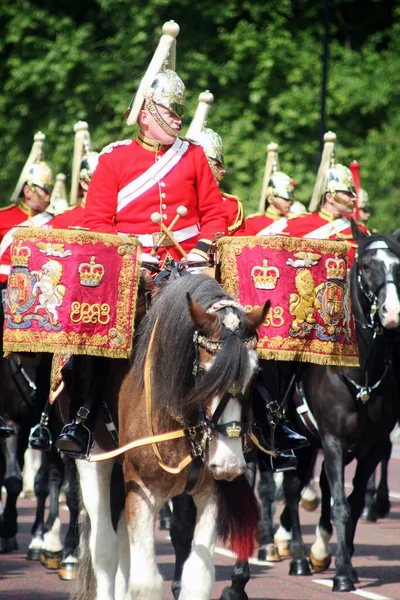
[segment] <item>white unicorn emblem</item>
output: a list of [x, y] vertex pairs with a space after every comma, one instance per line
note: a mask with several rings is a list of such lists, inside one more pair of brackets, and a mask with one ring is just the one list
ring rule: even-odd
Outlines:
[[64, 285], [59, 284], [62, 276], [63, 269], [61, 264], [55, 260], [50, 260], [43, 265], [41, 270], [33, 273], [37, 277], [37, 281], [34, 285], [32, 292], [33, 296], [38, 296], [39, 305], [36, 306], [34, 310], [36, 312], [42, 308], [49, 315], [50, 321], [54, 324], [58, 324], [58, 314], [56, 309], [62, 305], [63, 300], [66, 290]]

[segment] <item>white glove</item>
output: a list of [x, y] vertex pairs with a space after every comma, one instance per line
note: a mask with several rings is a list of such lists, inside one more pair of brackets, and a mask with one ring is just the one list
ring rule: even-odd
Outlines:
[[158, 265], [159, 261], [159, 259], [157, 256], [153, 256], [149, 253], [141, 253], [140, 258], [142, 262], [152, 263], [153, 264]]
[[188, 254], [187, 259], [188, 263], [193, 262], [199, 263], [202, 262], [207, 263], [204, 267], [200, 266], [193, 267], [189, 267], [188, 270], [191, 273], [195, 274], [200, 273], [209, 267], [207, 259], [203, 256], [192, 251]]

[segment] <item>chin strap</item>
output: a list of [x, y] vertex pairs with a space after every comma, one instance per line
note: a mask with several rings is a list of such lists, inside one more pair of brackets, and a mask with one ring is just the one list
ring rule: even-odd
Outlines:
[[157, 105], [153, 102], [152, 97], [153, 90], [149, 90], [151, 95], [149, 95], [145, 92], [144, 97], [145, 95], [146, 105], [150, 113], [158, 125], [167, 133], [175, 137], [179, 136], [179, 131], [172, 129], [166, 121], [162, 117], [157, 109]]

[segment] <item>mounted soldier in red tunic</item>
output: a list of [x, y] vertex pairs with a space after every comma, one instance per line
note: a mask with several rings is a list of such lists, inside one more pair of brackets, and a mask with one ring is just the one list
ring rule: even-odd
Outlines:
[[[38, 132], [34, 137], [34, 142], [29, 156], [24, 166], [17, 184], [11, 198], [11, 204], [0, 210], [0, 286], [2, 302], [0, 308], [0, 328], [3, 329], [3, 306], [8, 277], [11, 269], [10, 247], [13, 242], [15, 233], [19, 227], [28, 227], [32, 226], [39, 227], [46, 226], [51, 220], [53, 215], [49, 212], [50, 198], [53, 183], [52, 172], [49, 166], [43, 159], [45, 136], [42, 132]], [[0, 439], [12, 435], [13, 431], [4, 421], [0, 414]], [[0, 352], [1, 358], [3, 354], [1, 342]]]
[[[351, 230], [351, 222], [356, 204], [356, 195], [353, 178], [349, 167], [336, 163], [335, 152], [335, 146], [336, 134], [329, 132], [324, 136], [325, 144], [320, 166], [309, 209], [311, 213], [289, 220], [283, 232], [295, 237], [301, 237], [313, 239], [325, 239], [345, 241], [349, 244], [349, 261], [348, 268], [352, 265], [357, 245], [353, 238]], [[367, 233], [366, 227], [360, 223], [359, 228], [365, 233]]]
[[285, 227], [292, 206], [295, 201], [295, 183], [293, 179], [279, 169], [278, 148], [278, 144], [271, 142], [267, 148], [267, 158], [262, 188], [259, 206], [259, 212], [248, 216], [245, 221], [244, 231], [235, 235], [276, 235], [281, 233]]
[[[136, 236], [143, 246], [142, 261], [156, 265], [162, 264], [167, 258], [186, 259], [200, 263], [207, 261], [213, 240], [217, 234], [227, 232], [227, 213], [202, 148], [178, 137], [185, 108], [185, 87], [173, 68], [174, 59], [171, 51], [169, 62], [170, 68], [166, 68], [165, 61], [174, 45], [180, 27], [172, 22], [165, 25], [159, 46], [128, 111], [128, 125], [140, 124], [137, 138], [111, 144], [102, 151], [89, 187], [84, 217], [84, 226], [97, 232]], [[97, 397], [90, 382], [87, 389], [82, 389], [78, 416], [65, 427], [55, 445], [61, 450], [85, 456], [92, 443], [87, 421]], [[97, 360], [91, 357], [79, 357], [88, 382], [99, 374], [95, 367]], [[166, 236], [162, 236], [166, 229], [177, 223], [177, 212], [179, 216], [179, 224]], [[179, 209], [183, 206], [187, 210], [179, 215]]]
[[[194, 116], [187, 132], [187, 137], [196, 143], [200, 144], [203, 148], [216, 182], [219, 187], [226, 173], [224, 157], [224, 148], [222, 140], [219, 134], [206, 126], [209, 110], [214, 98], [211, 92], [207, 91], [199, 94], [199, 102]], [[244, 226], [244, 213], [242, 203], [238, 197], [222, 191], [220, 192], [228, 214], [228, 234], [231, 235], [235, 234], [239, 235]]]

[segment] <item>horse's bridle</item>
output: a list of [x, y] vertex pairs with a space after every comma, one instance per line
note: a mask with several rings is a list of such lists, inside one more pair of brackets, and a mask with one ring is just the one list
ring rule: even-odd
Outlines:
[[[354, 320], [364, 329], [372, 329], [374, 332], [374, 337], [382, 333], [382, 327], [377, 322], [377, 309], [378, 295], [382, 289], [391, 284], [396, 286], [396, 282], [392, 279], [382, 282], [374, 291], [369, 289], [368, 285], [365, 281], [362, 274], [358, 260], [358, 250], [355, 257], [357, 269], [357, 282], [360, 290], [369, 303], [369, 322], [363, 323], [356, 319]], [[375, 241], [365, 247], [364, 251], [376, 249], [388, 249], [386, 242]]]
[[[383, 329], [378, 321], [379, 317], [377, 310], [378, 296], [381, 290], [390, 284], [397, 285], [393, 279], [382, 282], [374, 291], [370, 289], [363, 277], [358, 260], [358, 251], [356, 254], [357, 282], [360, 290], [366, 299], [369, 305], [369, 321], [363, 323], [358, 318], [354, 321], [364, 330], [368, 329], [372, 331], [372, 336], [371, 343], [375, 340], [377, 336], [383, 334]], [[387, 375], [390, 361], [385, 363], [385, 368], [380, 378], [372, 385], [368, 385], [368, 368], [365, 369], [365, 382], [363, 386], [359, 384], [346, 374], [342, 374], [343, 379], [355, 387], [357, 391], [356, 398], [364, 403], [369, 400], [371, 392], [378, 388]], [[365, 247], [364, 251], [376, 249], [388, 249], [386, 242], [375, 241]], [[367, 366], [369, 361], [367, 359]]]
[[[244, 399], [239, 382], [235, 381], [222, 397], [211, 419], [206, 416], [203, 407], [201, 407], [203, 414], [203, 421], [208, 431], [209, 438], [215, 432], [229, 438], [244, 437], [249, 431], [249, 423], [242, 424], [241, 422], [233, 421], [219, 425], [218, 422], [228, 403], [232, 398], [236, 398], [240, 401]], [[202, 348], [212, 356], [216, 355], [227, 339], [211, 340], [202, 335], [196, 330], [193, 335], [193, 341], [195, 356], [193, 363], [193, 375], [198, 383], [203, 371], [200, 367], [199, 348]], [[226, 318], [221, 321], [225, 331], [229, 335], [234, 335], [240, 339], [244, 344], [247, 350], [256, 350], [258, 339], [257, 333], [250, 338], [245, 338], [243, 332], [239, 327], [240, 321], [233, 319]], [[214, 314], [220, 310], [230, 307], [243, 311], [243, 307], [237, 302], [226, 298], [213, 303], [206, 311], [210, 315]]]

